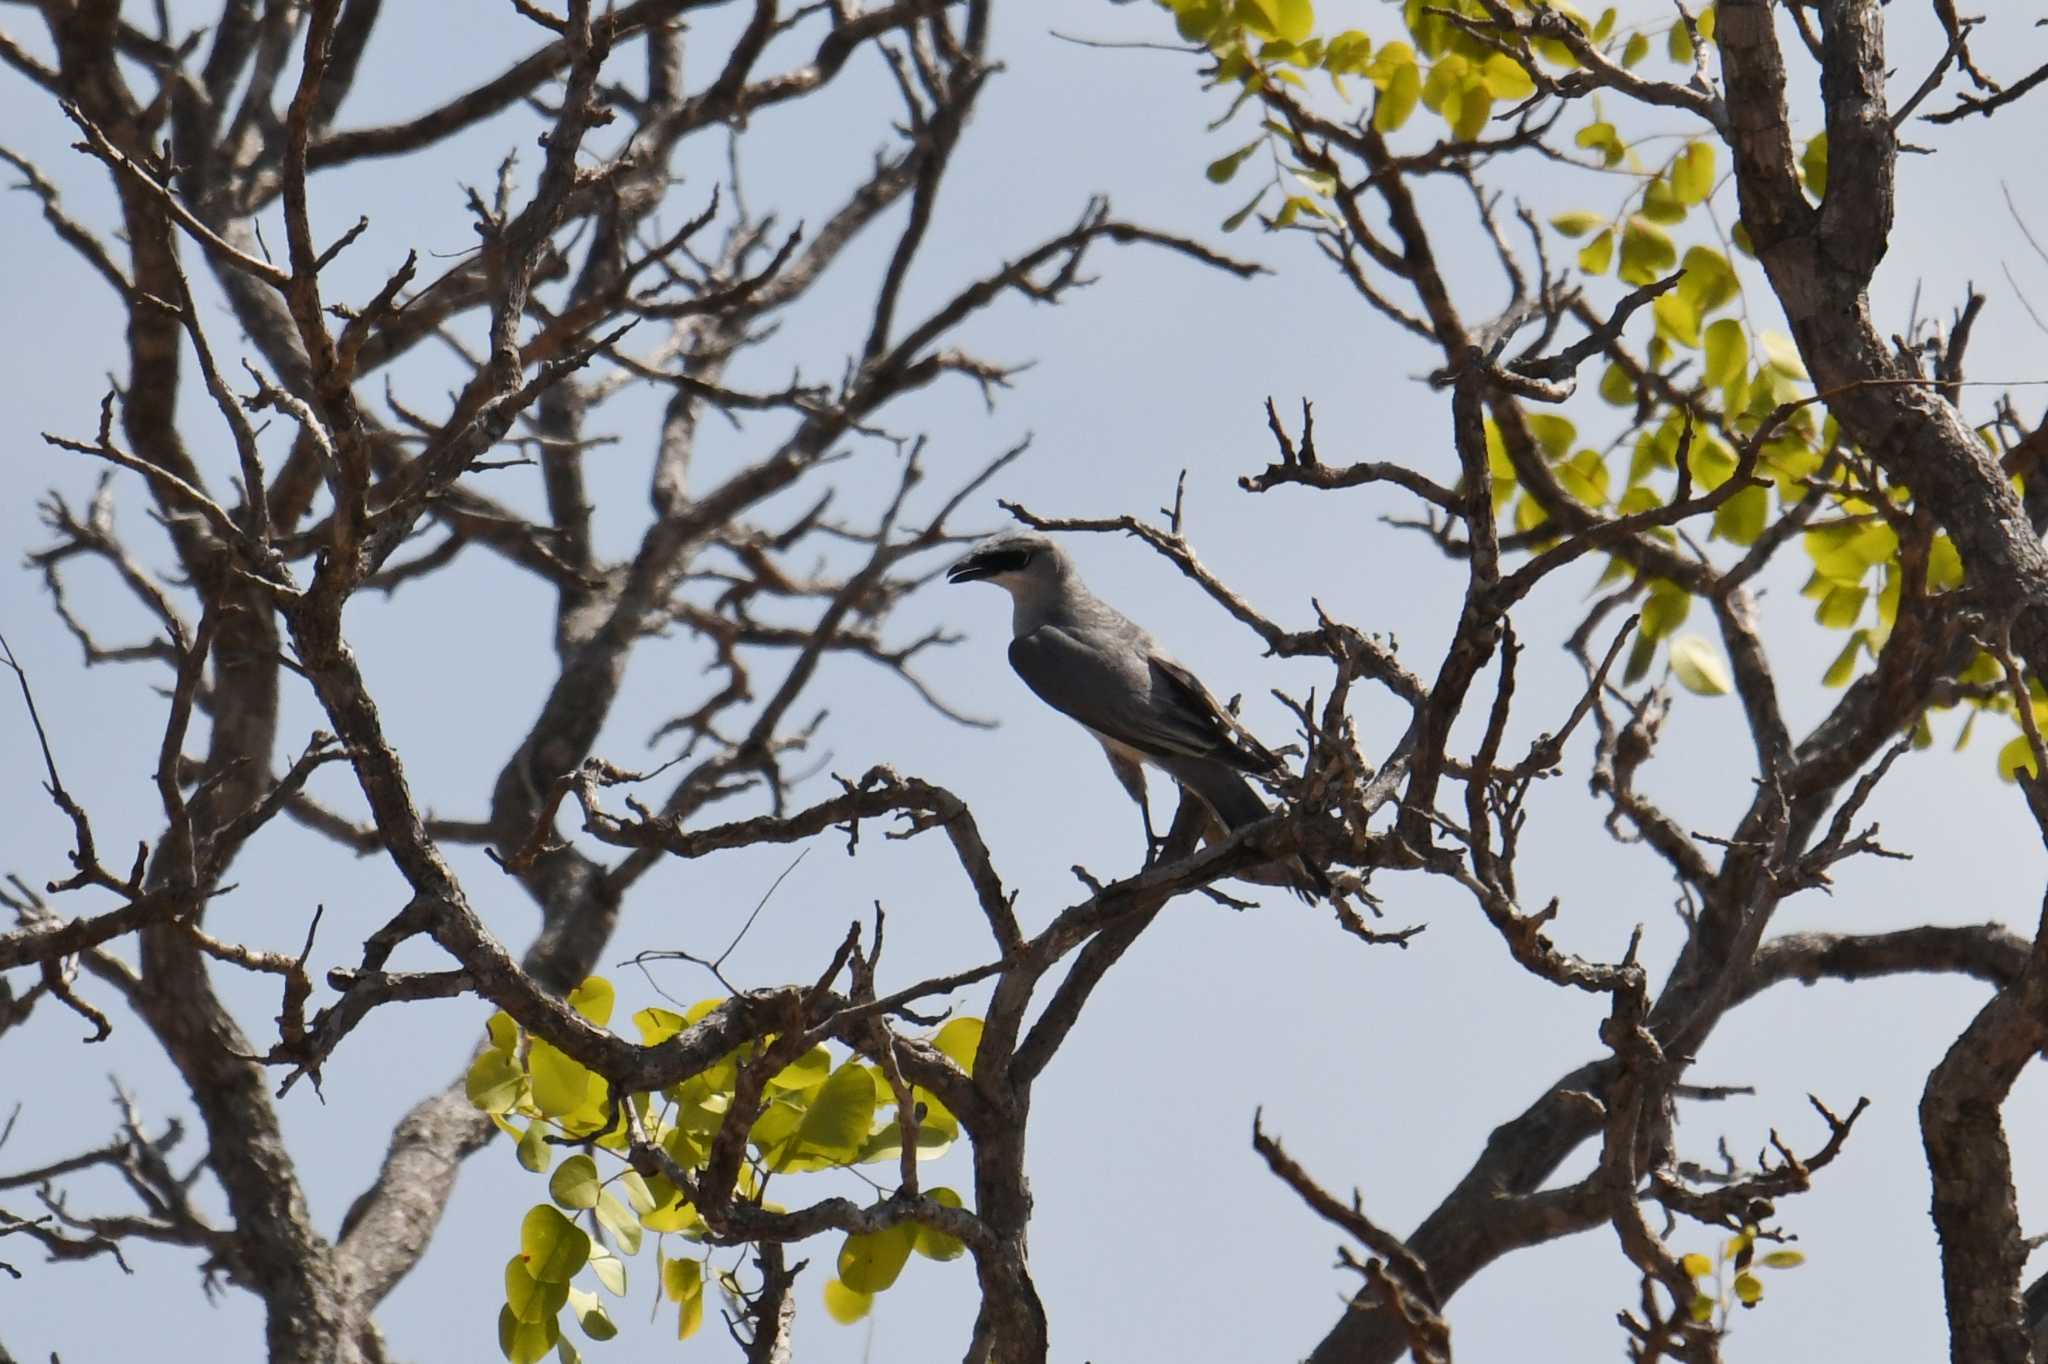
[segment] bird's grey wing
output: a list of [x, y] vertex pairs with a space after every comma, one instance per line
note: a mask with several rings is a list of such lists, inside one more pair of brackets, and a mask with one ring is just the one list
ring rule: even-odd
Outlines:
[[1173, 698], [1174, 708], [1205, 728], [1214, 736], [1217, 754], [1249, 771], [1273, 772], [1281, 766], [1280, 760], [1262, 745], [1227, 711], [1192, 673], [1181, 664], [1155, 652], [1150, 657], [1151, 666], [1163, 685], [1159, 688]]
[[1189, 708], [1173, 689], [1158, 687], [1150, 656], [1122, 638], [1105, 634], [1099, 637], [1048, 624], [1012, 640], [1008, 655], [1016, 672], [1043, 701], [1095, 732], [1151, 757], [1217, 757], [1223, 755], [1213, 719]]

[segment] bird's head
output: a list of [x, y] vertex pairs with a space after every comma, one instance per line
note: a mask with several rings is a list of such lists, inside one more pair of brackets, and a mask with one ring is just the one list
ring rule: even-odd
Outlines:
[[1066, 559], [1058, 546], [1048, 536], [1028, 531], [1004, 532], [983, 541], [948, 570], [948, 582], [989, 581], [1015, 594], [1036, 585], [1051, 585], [1066, 571]]

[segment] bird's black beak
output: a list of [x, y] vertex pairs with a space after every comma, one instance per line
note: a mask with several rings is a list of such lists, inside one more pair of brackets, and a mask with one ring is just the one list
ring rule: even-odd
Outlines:
[[949, 583], [961, 583], [987, 579], [1002, 573], [1023, 568], [1030, 558], [1028, 552], [1019, 550], [974, 551], [954, 565], [947, 573]]

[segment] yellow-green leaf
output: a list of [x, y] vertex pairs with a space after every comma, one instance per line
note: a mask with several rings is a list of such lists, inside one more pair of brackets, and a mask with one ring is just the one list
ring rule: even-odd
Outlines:
[[605, 1080], [545, 1041], [534, 1038], [529, 1051], [533, 1101], [543, 1115], [557, 1117], [574, 1113], [593, 1105], [602, 1106], [606, 1095]]
[[1570, 449], [1576, 438], [1576, 427], [1570, 420], [1558, 414], [1545, 411], [1532, 411], [1525, 417], [1526, 427], [1547, 456], [1554, 460], [1562, 458]]
[[1686, 251], [1682, 264], [1683, 273], [1677, 292], [1688, 299], [1703, 317], [1732, 301], [1739, 292], [1739, 281], [1726, 257], [1712, 247], [1694, 246]]
[[534, 1173], [545, 1173], [553, 1162], [553, 1147], [545, 1141], [546, 1127], [540, 1119], [530, 1123], [518, 1140], [516, 1148], [517, 1159], [525, 1168]]
[[593, 976], [588, 978], [568, 994], [565, 1002], [598, 1028], [607, 1026], [615, 1005], [615, 991], [610, 982], [603, 977]]
[[1535, 84], [1529, 73], [1518, 60], [1506, 53], [1496, 52], [1486, 58], [1482, 66], [1482, 78], [1489, 94], [1497, 100], [1518, 101], [1526, 99], [1535, 92]]
[[1794, 342], [1789, 337], [1774, 331], [1764, 331], [1761, 337], [1761, 343], [1768, 368], [1791, 380], [1804, 380], [1808, 378], [1808, 374]]
[[1255, 139], [1236, 150], [1212, 161], [1205, 169], [1205, 176], [1212, 183], [1223, 184], [1232, 179], [1241, 165], [1262, 144], [1262, 139]]
[[[915, 1248], [918, 1253], [930, 1259], [943, 1262], [959, 1258], [965, 1251], [964, 1243], [957, 1238], [928, 1226], [919, 1223], [915, 1238]], [[950, 1208], [959, 1208], [963, 1206], [960, 1195], [951, 1188], [941, 1186], [927, 1190], [927, 1194], [932, 1200]]]
[[579, 1153], [569, 1157], [556, 1169], [549, 1182], [550, 1196], [562, 1207], [580, 1210], [596, 1207], [601, 1190], [595, 1163], [589, 1155]]
[[1638, 286], [1650, 283], [1670, 272], [1677, 262], [1677, 252], [1671, 237], [1660, 226], [1639, 214], [1630, 218], [1622, 234], [1620, 254], [1620, 276], [1624, 282]]
[[1774, 1269], [1787, 1269], [1801, 1266], [1805, 1261], [1804, 1253], [1796, 1250], [1785, 1249], [1771, 1252], [1760, 1258], [1760, 1263], [1766, 1267]]
[[975, 1058], [983, 1033], [983, 1020], [971, 1017], [959, 1017], [949, 1021], [939, 1029], [932, 1039], [932, 1046], [955, 1063], [965, 1073], [972, 1075]]
[[1726, 666], [1717, 649], [1700, 634], [1685, 634], [1673, 639], [1669, 647], [1669, 655], [1674, 674], [1686, 689], [1700, 695], [1725, 695], [1733, 690], [1732, 681]]
[[1386, 86], [1377, 97], [1373, 113], [1374, 128], [1381, 133], [1393, 132], [1403, 126], [1412, 115], [1421, 95], [1422, 79], [1418, 66], [1411, 60], [1395, 68]]
[[1689, 65], [1693, 60], [1693, 47], [1690, 36], [1683, 21], [1673, 23], [1667, 35], [1667, 52], [1672, 61]]
[[824, 1283], [823, 1300], [829, 1316], [842, 1325], [851, 1325], [867, 1316], [873, 1305], [873, 1295], [855, 1290], [836, 1279], [829, 1279]]
[[1614, 233], [1610, 230], [1603, 230], [1580, 250], [1577, 259], [1580, 270], [1590, 276], [1604, 275], [1610, 267], [1613, 257]]
[[1658, 334], [1674, 344], [1681, 345], [1689, 349], [1697, 349], [1700, 343], [1700, 312], [1681, 286], [1660, 296], [1651, 305]]
[[465, 1092], [471, 1103], [485, 1113], [506, 1114], [516, 1106], [526, 1087], [526, 1073], [511, 1052], [490, 1047], [478, 1053], [465, 1078]]
[[1695, 1279], [1711, 1274], [1713, 1270], [1712, 1261], [1702, 1253], [1694, 1252], [1684, 1256], [1681, 1263], [1684, 1273]]
[[1584, 236], [1605, 221], [1603, 215], [1587, 210], [1574, 210], [1555, 215], [1550, 220], [1551, 226], [1563, 235], [1573, 238]]
[[524, 1254], [516, 1254], [508, 1260], [505, 1272], [506, 1303], [516, 1319], [523, 1323], [536, 1323], [553, 1317], [567, 1299], [569, 1287], [566, 1283], [542, 1283], [529, 1272]]
[[1695, 205], [1704, 202], [1711, 193], [1715, 178], [1715, 153], [1712, 145], [1704, 141], [1697, 141], [1688, 145], [1675, 160], [1669, 173], [1671, 184], [1679, 200], [1686, 205]]
[[1861, 586], [1838, 585], [1831, 588], [1816, 610], [1815, 619], [1825, 627], [1833, 629], [1847, 629], [1854, 625], [1860, 616], [1868, 595], [1867, 589]]
[[2006, 781], [2014, 781], [2018, 772], [2023, 771], [2031, 778], [2039, 775], [2037, 764], [2026, 736], [2022, 733], [2003, 746], [1998, 754], [1997, 763], [1999, 776]]
[[1644, 638], [1652, 640], [1660, 639], [1672, 633], [1688, 617], [1693, 601], [1684, 589], [1664, 580], [1658, 580], [1652, 584], [1641, 613], [1640, 631]]
[[550, 1204], [538, 1204], [528, 1211], [521, 1225], [521, 1254], [532, 1277], [541, 1283], [566, 1283], [588, 1261], [591, 1247], [590, 1237]]
[[1763, 1295], [1763, 1284], [1755, 1275], [1745, 1272], [1736, 1275], [1733, 1286], [1735, 1295], [1745, 1308], [1755, 1307]]
[[1856, 630], [1851, 633], [1846, 643], [1823, 675], [1823, 685], [1830, 688], [1838, 688], [1846, 685], [1853, 675], [1858, 657], [1869, 639], [1868, 631]]
[[882, 1292], [893, 1285], [909, 1257], [918, 1236], [914, 1223], [900, 1223], [881, 1231], [848, 1235], [839, 1253], [836, 1266], [838, 1278], [853, 1290], [870, 1294]]
[[1823, 131], [1808, 141], [1800, 158], [1800, 172], [1808, 190], [1816, 199], [1825, 197], [1828, 180], [1828, 147], [1827, 134]]
[[560, 1340], [560, 1327], [552, 1314], [537, 1322], [520, 1321], [508, 1306], [501, 1308], [498, 1325], [498, 1335], [501, 1351], [510, 1364], [537, 1364]]
[[1747, 546], [1754, 544], [1762, 533], [1768, 517], [1768, 494], [1763, 487], [1752, 485], [1735, 493], [1715, 511], [1714, 534], [1736, 545]]
[[1625, 45], [1621, 60], [1624, 68], [1632, 68], [1643, 60], [1648, 54], [1650, 47], [1650, 41], [1647, 35], [1640, 31], [1631, 36]]
[[1717, 1305], [1715, 1298], [1702, 1292], [1694, 1297], [1689, 1309], [1689, 1314], [1693, 1322], [1703, 1324], [1711, 1321]]
[[1706, 327], [1704, 342], [1704, 380], [1708, 385], [1719, 388], [1745, 373], [1748, 365], [1748, 344], [1741, 322], [1734, 318], [1723, 318]]

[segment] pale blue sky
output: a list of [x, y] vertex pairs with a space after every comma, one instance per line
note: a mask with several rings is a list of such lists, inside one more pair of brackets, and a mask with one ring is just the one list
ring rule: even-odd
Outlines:
[[[1327, 1330], [1353, 1280], [1331, 1268], [1335, 1237], [1266, 1174], [1248, 1147], [1252, 1109], [1332, 1188], [1360, 1187], [1376, 1220], [1406, 1231], [1465, 1169], [1489, 1131], [1598, 1049], [1600, 1001], [1543, 985], [1516, 968], [1469, 902], [1422, 878], [1379, 881], [1391, 922], [1430, 924], [1409, 951], [1368, 950], [1283, 895], [1241, 915], [1192, 899], [1163, 915], [1111, 977], [1040, 1085], [1032, 1119], [1033, 1261], [1060, 1361], [1293, 1359]], [[1104, 515], [1159, 507], [1188, 468], [1187, 527], [1207, 563], [1282, 623], [1306, 625], [1310, 593], [1431, 671], [1461, 595], [1460, 570], [1377, 518], [1409, 509], [1387, 492], [1240, 494], [1234, 480], [1269, 459], [1261, 401], [1314, 399], [1325, 459], [1402, 459], [1449, 479], [1447, 404], [1412, 379], [1435, 360], [1360, 304], [1302, 244], [1240, 232], [1225, 243], [1278, 271], [1248, 285], [1142, 249], [1094, 255], [1098, 283], [1055, 310], [1009, 300], [965, 333], [984, 355], [1037, 362], [991, 416], [964, 384], [893, 409], [893, 426], [931, 432], [929, 499], [1026, 432], [1035, 444], [973, 516], [993, 528], [998, 494], [1048, 514]], [[1757, 1086], [1757, 1097], [1685, 1112], [1685, 1152], [1756, 1151], [1774, 1124], [1801, 1151], [1822, 1138], [1803, 1095], [1876, 1104], [1813, 1193], [1780, 1206], [1813, 1261], [1740, 1319], [1730, 1358], [1929, 1358], [1946, 1349], [1915, 1106], [1925, 1073], [1983, 997], [1981, 986], [1902, 981], [1774, 991], [1722, 1025], [1691, 1078]], [[997, 6], [997, 76], [955, 162], [907, 311], [1066, 226], [1098, 190], [1127, 218], [1209, 238], [1242, 194], [1205, 183], [1202, 165], [1230, 145], [1185, 58], [1081, 48], [1051, 35], [1165, 37], [1156, 11], [1065, 0]], [[1004, 722], [994, 733], [950, 727], [874, 668], [835, 659], [818, 688], [835, 772], [884, 761], [952, 788], [973, 806], [1028, 928], [1079, 896], [1069, 864], [1121, 873], [1141, 856], [1127, 802], [1087, 737], [1031, 700], [1002, 657], [1008, 606], [993, 590], [933, 586], [896, 619], [903, 639], [942, 618], [970, 635], [925, 668], [945, 696]], [[426, 585], [352, 605], [347, 624], [421, 798], [438, 813], [472, 817], [539, 701], [549, 661], [547, 597], [536, 583], [477, 553]], [[1810, 893], [1781, 912], [1779, 930], [2035, 919], [2043, 858], [2018, 798], [1989, 774], [1998, 732], [1904, 760], [1871, 809], [1914, 862], [1845, 867], [1833, 898]], [[99, 281], [53, 242], [25, 194], [0, 201], [0, 368], [10, 486], [0, 523], [7, 558], [45, 542], [31, 504], [47, 485], [82, 504], [99, 471], [42, 445], [38, 431], [89, 432], [119, 341], [117, 314]], [[2048, 351], [1999, 269], [2048, 302], [2048, 272], [2011, 226], [1995, 168], [2024, 163], [2039, 114], [2024, 106], [1990, 125], [1914, 132], [1943, 155], [1902, 160], [1899, 222], [1875, 299], [1884, 326], [1901, 330], [1911, 295], [1944, 317], [1972, 280], [1993, 293], [1971, 353], [1979, 379], [2040, 380]], [[987, 934], [941, 842], [825, 839], [789, 877], [728, 969], [747, 985], [802, 975], [877, 897], [892, 914], [886, 972], [898, 982], [980, 961]], [[200, 1300], [192, 1255], [134, 1246], [132, 1278], [105, 1262], [45, 1267], [20, 1239], [0, 1247], [29, 1277], [0, 1283], [0, 1339], [24, 1359], [86, 1360], [201, 1338], [226, 1360], [261, 1352], [256, 1299]], [[0, 577], [0, 626], [30, 670], [62, 769], [110, 848], [157, 831], [151, 772], [164, 706], [144, 668], [83, 670], [30, 573]], [[379, 1012], [330, 1063], [324, 1104], [302, 1085], [280, 1104], [317, 1220], [328, 1233], [374, 1172], [394, 1117], [459, 1070], [486, 1012], [472, 1000]], [[191, 1107], [142, 1028], [116, 1012], [114, 1039], [86, 1049], [77, 1019], [47, 1006], [0, 1044], [0, 1110], [25, 1103], [0, 1171], [41, 1163], [105, 1139], [113, 1072], [157, 1123]], [[492, 1359], [501, 1270], [523, 1209], [545, 1193], [500, 1144], [470, 1162], [438, 1240], [379, 1317], [397, 1358]], [[1653, 965], [1680, 941], [1660, 862], [1607, 840], [1585, 795], [1586, 736], [1533, 804], [1521, 879], [1532, 903], [1563, 895], [1562, 944], [1611, 959], [1641, 921]], [[1610, 1233], [1601, 1229], [1498, 1264], [1456, 1297], [1448, 1313], [1463, 1357], [1619, 1358], [1615, 1313], [1636, 1291]], [[365, 298], [408, 247], [453, 254], [473, 241], [455, 179], [486, 181], [506, 147], [531, 148], [531, 118], [515, 114], [415, 162], [370, 164], [316, 181], [316, 212], [328, 229], [373, 220], [331, 278], [334, 295]], [[328, 907], [315, 965], [352, 964], [360, 938], [403, 902], [399, 877], [282, 824], [258, 841], [208, 926], [257, 947], [297, 949], [314, 902]], [[1071, 545], [1098, 591], [1140, 619], [1275, 742], [1289, 729], [1267, 689], [1323, 686], [1316, 668], [1260, 658], [1260, 645], [1136, 542], [1094, 537]], [[824, 99], [759, 115], [745, 169], [753, 204], [814, 221], [881, 145], [894, 106], [879, 61], [864, 52]], [[488, 0], [389, 10], [344, 126], [405, 114], [533, 45], [532, 28]], [[837, 1238], [807, 1244], [797, 1356], [807, 1361], [957, 1358], [974, 1308], [970, 1268], [918, 1262], [863, 1327], [835, 1327], [816, 1306]], [[791, 856], [779, 848], [660, 869], [635, 892], [609, 962], [645, 947], [720, 947]], [[1751, 790], [1736, 706], [1682, 694], [1645, 783], [1688, 827], [1723, 832]], [[836, 372], [892, 235], [869, 236], [736, 384]], [[39, 882], [62, 874], [69, 829], [38, 791], [26, 717], [0, 700], [0, 867]], [[1590, 574], [1554, 582], [1517, 617], [1527, 643], [1515, 740], [1555, 727], [1576, 694], [1576, 668], [1554, 645], [1578, 613]], [[629, 767], [649, 760], [645, 736], [703, 694], [697, 650], [678, 640], [644, 647], [598, 752]], [[104, 180], [47, 99], [0, 78], [0, 129], [60, 181], [75, 213], [104, 221]], [[616, 553], [639, 533], [652, 428], [649, 403], [619, 405], [600, 425], [622, 437], [590, 461], [601, 542]], [[1764, 599], [1766, 624], [1795, 730], [1824, 713], [1817, 678], [1838, 646], [1782, 577]], [[453, 851], [470, 897], [512, 947], [536, 922], [528, 900], [477, 852]], [[1620, 198], [1620, 184], [1532, 164], [1495, 183], [1542, 213]], [[2024, 1212], [2038, 1217], [2048, 1092], [2030, 1071], [2010, 1111]], [[628, 1334], [588, 1359], [659, 1358], [673, 1312], [645, 1338], [651, 1251], [617, 1317]], [[77, 610], [123, 642], [142, 627], [110, 582], [82, 571], [70, 583]], [[1500, 292], [1490, 259], [1461, 227], [1445, 243], [1475, 310]], [[710, 138], [685, 158], [670, 222], [697, 208], [724, 151]], [[223, 973], [221, 985], [259, 1040], [277, 1009], [272, 984]], [[765, 448], [772, 422], [731, 433], [715, 422], [698, 467], [713, 470]], [[1921, 15], [1891, 6], [1901, 83], [1918, 83]], [[1396, 708], [1365, 692], [1356, 713], [1370, 754], [1398, 737]], [[202, 404], [188, 404], [188, 435], [217, 476], [230, 455]], [[1330, 21], [1391, 33], [1391, 9], [1329, 0]], [[287, 686], [286, 745], [321, 723], [305, 690]], [[124, 1210], [112, 1180], [70, 1185], [78, 1209]], [[491, 474], [494, 495], [537, 506], [532, 470]], [[124, 484], [123, 518], [159, 567], [167, 558]], [[408, 370], [400, 396], [432, 403], [452, 378]], [[636, 974], [614, 970], [624, 1009], [656, 1001]], [[326, 769], [315, 792], [352, 809], [345, 768]], [[2016, 174], [2013, 195], [2039, 221], [2048, 190]], [[731, 1356], [716, 1319], [686, 1353]], [[662, 983], [685, 998], [711, 991], [678, 967]], [[963, 1152], [927, 1176], [966, 1187]], [[239, 353], [232, 321], [215, 313], [216, 348]]]

